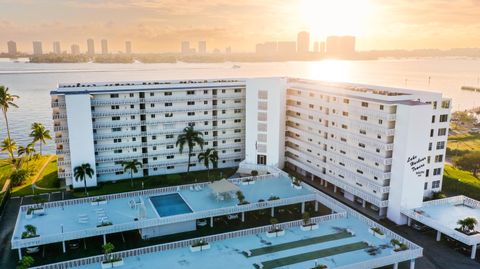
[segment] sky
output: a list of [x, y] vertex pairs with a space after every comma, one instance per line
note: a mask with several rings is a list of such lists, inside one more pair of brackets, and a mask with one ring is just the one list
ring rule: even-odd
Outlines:
[[295, 40], [298, 32], [304, 30], [311, 32], [311, 41], [323, 41], [327, 35], [355, 35], [357, 39], [357, 50], [392, 49], [402, 49], [480, 47], [480, 0], [260, 0], [77, 0], [0, 0], [0, 51], [6, 51], [6, 41], [15, 40], [20, 51], [31, 52], [33, 39], [43, 41], [44, 51], [52, 51], [52, 41], [61, 41], [62, 50], [69, 50], [71, 44], [79, 44], [82, 51], [86, 50], [86, 38], [93, 38], [99, 51], [101, 38], [109, 40], [109, 48], [111, 52], [124, 51], [124, 41], [131, 40], [134, 52], [179, 52], [181, 40], [189, 40], [194, 48], [201, 39], [207, 41], [207, 50], [222, 49], [231, 46], [234, 52], [246, 52], [253, 51], [256, 43], [267, 41], [278, 41]]

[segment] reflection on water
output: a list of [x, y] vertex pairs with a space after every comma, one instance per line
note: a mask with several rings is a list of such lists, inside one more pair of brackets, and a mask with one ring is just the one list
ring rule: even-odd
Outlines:
[[[18, 102], [20, 109], [11, 109], [9, 115], [13, 138], [20, 144], [26, 144], [31, 140], [28, 136], [31, 123], [35, 121], [42, 122], [52, 131], [52, 124], [49, 92], [54, 89], [59, 82], [123, 81], [130, 80], [145, 80], [246, 77], [286, 76], [334, 81], [344, 81], [398, 87], [405, 87], [435, 91], [441, 91], [447, 96], [453, 98], [454, 110], [469, 108], [475, 106], [480, 106], [480, 94], [459, 90], [462, 85], [477, 86], [480, 72], [480, 60], [438, 58], [440, 59], [417, 59], [366, 61], [342, 61], [330, 60], [314, 62], [243, 63], [190, 64], [186, 63], [170, 64], [94, 64], [90, 63], [70, 64], [32, 64], [20, 62], [16, 63], [4, 60], [0, 61], [0, 83], [8, 86], [13, 94], [17, 94], [21, 96]], [[0, 125], [0, 138], [5, 137], [5, 125], [2, 117]], [[46, 148], [48, 152], [53, 152], [53, 144], [51, 141]], [[231, 68], [238, 64], [241, 68]]]

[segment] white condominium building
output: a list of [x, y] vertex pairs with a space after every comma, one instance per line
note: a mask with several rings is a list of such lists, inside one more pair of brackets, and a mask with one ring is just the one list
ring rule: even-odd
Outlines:
[[[450, 100], [442, 98], [441, 93], [342, 83], [336, 83], [279, 77], [273, 78], [172, 81], [60, 84], [52, 94], [57, 150], [59, 157], [59, 175], [69, 185], [80, 188], [84, 183], [73, 180], [72, 169], [82, 163], [90, 163], [97, 173], [86, 182], [92, 187], [98, 182], [129, 178], [123, 173], [120, 161], [136, 159], [144, 164], [136, 177], [183, 172], [187, 169], [187, 153], [180, 154], [175, 146], [176, 138], [186, 126], [191, 125], [204, 134], [205, 148], [215, 148], [219, 155], [219, 167], [235, 167], [241, 160], [245, 163], [270, 165], [295, 171], [310, 183], [347, 201], [358, 204], [380, 217], [387, 217], [397, 223], [404, 223], [406, 218], [399, 213], [402, 208], [421, 207], [423, 197], [440, 190], [450, 115]], [[192, 156], [191, 170], [205, 169], [196, 157], [200, 150], [197, 146]]]
[[[188, 126], [193, 126], [195, 130], [202, 132], [205, 143], [202, 148], [215, 148], [219, 154], [218, 168], [235, 167], [244, 159], [245, 99], [245, 81], [237, 80], [204, 80], [198, 81], [128, 82], [75, 84], [62, 84], [52, 93], [52, 101], [55, 137], [59, 164], [59, 177], [65, 179], [65, 184], [80, 188], [84, 182], [77, 182], [73, 177], [73, 168], [83, 163], [89, 163], [96, 172], [93, 178], [87, 178], [87, 186], [96, 186], [98, 182], [129, 178], [129, 173], [123, 173], [121, 162], [135, 159], [142, 163], [142, 168], [133, 176], [138, 177], [184, 172], [187, 170], [188, 150], [186, 145], [182, 155], [176, 145], [177, 136]], [[202, 170], [207, 169], [196, 159], [201, 148], [197, 144], [192, 152], [190, 170]]]

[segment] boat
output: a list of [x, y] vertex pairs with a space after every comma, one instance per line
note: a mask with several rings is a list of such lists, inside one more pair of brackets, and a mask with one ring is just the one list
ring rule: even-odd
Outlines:
[[470, 91], [476, 92], [480, 92], [480, 87], [468, 86], [463, 86], [462, 85], [461, 90]]

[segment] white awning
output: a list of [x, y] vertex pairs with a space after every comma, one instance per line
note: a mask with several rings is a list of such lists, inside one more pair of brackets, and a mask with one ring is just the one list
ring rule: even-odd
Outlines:
[[229, 181], [225, 179], [221, 179], [221, 180], [213, 182], [214, 183], [209, 184], [210, 189], [216, 194], [218, 195], [219, 194], [230, 193], [235, 192], [240, 190], [240, 188], [234, 184]]

